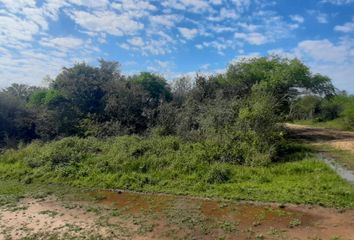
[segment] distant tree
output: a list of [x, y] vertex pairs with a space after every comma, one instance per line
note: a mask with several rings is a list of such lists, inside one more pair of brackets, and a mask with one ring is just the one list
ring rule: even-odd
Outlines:
[[98, 116], [102, 115], [104, 108], [104, 99], [106, 92], [106, 84], [119, 76], [118, 63], [100, 60], [100, 68], [91, 67], [85, 63], [80, 63], [75, 65], [71, 68], [64, 68], [62, 72], [60, 73], [52, 84], [53, 89], [59, 92], [59, 94], [69, 101], [74, 106], [78, 109], [80, 114], [84, 115], [91, 114], [89, 115], [95, 114]]
[[137, 83], [141, 85], [145, 91], [147, 91], [149, 95], [149, 103], [152, 107], [156, 107], [158, 105], [162, 102], [167, 101], [171, 101], [172, 97], [171, 91], [169, 86], [164, 78], [158, 75], [151, 73], [147, 72], [143, 72], [139, 74], [132, 77], [132, 81]]
[[322, 99], [318, 96], [311, 95], [307, 95], [300, 98], [295, 101], [292, 108], [291, 117], [297, 119], [313, 119], [320, 110], [320, 107]]
[[111, 120], [120, 122], [120, 124], [128, 129], [132, 133], [140, 133], [146, 130], [149, 124], [149, 120], [146, 111], [147, 104], [149, 100], [149, 93], [144, 90], [143, 86], [135, 82], [122, 79], [114, 81], [110, 82], [107, 88], [108, 90], [106, 97], [105, 113], [109, 118]]
[[334, 96], [335, 90], [329, 78], [318, 74], [314, 75], [310, 72], [309, 68], [296, 58], [291, 60], [282, 58], [275, 56], [271, 57], [265, 57], [249, 59], [245, 59], [236, 63], [230, 65], [224, 78], [219, 79], [228, 93], [233, 92], [232, 93], [241, 97], [249, 95], [252, 91], [253, 88], [261, 89], [273, 95], [279, 103], [279, 107], [283, 113], [288, 113], [289, 111], [291, 102], [295, 100], [300, 95], [305, 92], [325, 96]]
[[33, 139], [37, 137], [35, 133], [34, 116], [33, 112], [26, 108], [25, 104], [25, 100], [28, 94], [28, 87], [24, 85], [19, 85], [15, 84], [0, 93], [0, 147], [6, 146], [15, 147], [19, 141], [28, 142]]
[[172, 86], [173, 99], [176, 104], [180, 106], [184, 103], [190, 93], [193, 88], [193, 86], [192, 79], [188, 77], [182, 77], [173, 81]]

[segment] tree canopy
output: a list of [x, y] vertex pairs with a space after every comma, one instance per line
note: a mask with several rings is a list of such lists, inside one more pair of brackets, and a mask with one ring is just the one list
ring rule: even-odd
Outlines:
[[[183, 77], [169, 82], [162, 76], [154, 73], [144, 72], [130, 76], [122, 75], [119, 63], [101, 59], [98, 66], [91, 66], [85, 63], [78, 63], [69, 68], [63, 68], [56, 78], [52, 80], [47, 88], [32, 87], [24, 85], [14, 84], [0, 92], [0, 146], [14, 146], [20, 142], [28, 142], [34, 139], [48, 140], [68, 136], [84, 136], [106, 137], [114, 135], [159, 133], [160, 134], [173, 134], [192, 141], [204, 139], [212, 141], [222, 149], [227, 148], [233, 159], [245, 162], [252, 158], [271, 157], [276, 148], [274, 144], [279, 135], [277, 124], [295, 112], [299, 114], [315, 114], [314, 105], [319, 106], [317, 99], [332, 99], [336, 92], [329, 77], [311, 73], [310, 69], [297, 59], [290, 60], [274, 56], [246, 59], [230, 64], [225, 73], [210, 75], [197, 74], [195, 78]], [[305, 93], [316, 96], [298, 102]], [[250, 147], [254, 154], [246, 153]], [[232, 159], [224, 155], [223, 159]], [[236, 144], [240, 146], [234, 150]]]

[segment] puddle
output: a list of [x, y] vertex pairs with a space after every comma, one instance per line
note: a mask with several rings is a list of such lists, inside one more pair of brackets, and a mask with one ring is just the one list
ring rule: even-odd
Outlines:
[[346, 169], [339, 164], [334, 161], [335, 160], [331, 158], [320, 153], [319, 156], [320, 159], [325, 163], [332, 169], [341, 177], [351, 184], [353, 187], [354, 185], [354, 171]]

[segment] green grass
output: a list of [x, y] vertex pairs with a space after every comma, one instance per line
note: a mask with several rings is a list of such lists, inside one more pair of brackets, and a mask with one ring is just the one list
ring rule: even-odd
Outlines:
[[328, 144], [323, 144], [319, 145], [312, 145], [311, 148], [317, 151], [320, 151], [324, 153], [334, 159], [334, 160], [350, 170], [354, 170], [354, 153], [350, 151], [338, 149]]
[[354, 189], [337, 175], [323, 163], [313, 157], [292, 153], [293, 157], [287, 157], [292, 162], [281, 162], [261, 167], [251, 167], [213, 161], [213, 152], [200, 143], [185, 142], [175, 137], [154, 137], [145, 139], [132, 136], [124, 136], [105, 140], [70, 138], [45, 144], [33, 143], [18, 150], [10, 150], [0, 155], [0, 199], [13, 195], [17, 197], [31, 192], [31, 188], [38, 192], [41, 187], [51, 192], [59, 183], [65, 190], [65, 185], [81, 188], [117, 188], [148, 192], [161, 192], [177, 194], [240, 200], [263, 201], [268, 202], [317, 204], [329, 207], [354, 208]]
[[294, 121], [295, 124], [306, 125], [310, 126], [315, 127], [325, 128], [338, 130], [345, 131], [354, 131], [354, 127], [352, 126], [350, 126], [346, 123], [340, 118], [338, 118], [333, 120], [321, 122], [314, 120], [298, 120]]

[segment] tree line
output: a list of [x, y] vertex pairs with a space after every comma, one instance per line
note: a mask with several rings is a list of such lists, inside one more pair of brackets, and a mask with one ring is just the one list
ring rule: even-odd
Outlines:
[[0, 93], [0, 148], [12, 147], [35, 140], [46, 141], [71, 136], [104, 138], [112, 136], [137, 134], [145, 136], [154, 135], [175, 135], [187, 141], [194, 141], [209, 145], [224, 153], [217, 157], [224, 161], [233, 161], [244, 163], [251, 161], [266, 162], [276, 158], [278, 149], [283, 137], [283, 131], [279, 123], [286, 119], [298, 117], [301, 113], [300, 108], [304, 93], [329, 101], [335, 97], [336, 91], [328, 77], [318, 74], [313, 74], [307, 66], [298, 59], [287, 59], [276, 56], [240, 60], [229, 65], [225, 73], [210, 75], [197, 74], [194, 78], [182, 77], [170, 82], [157, 73], [143, 72], [129, 77], [121, 72], [119, 62], [99, 60], [99, 66], [91, 66], [85, 63], [78, 63], [69, 68], [63, 68], [56, 78], [51, 81], [48, 87], [38, 87], [16, 84], [4, 89]]

